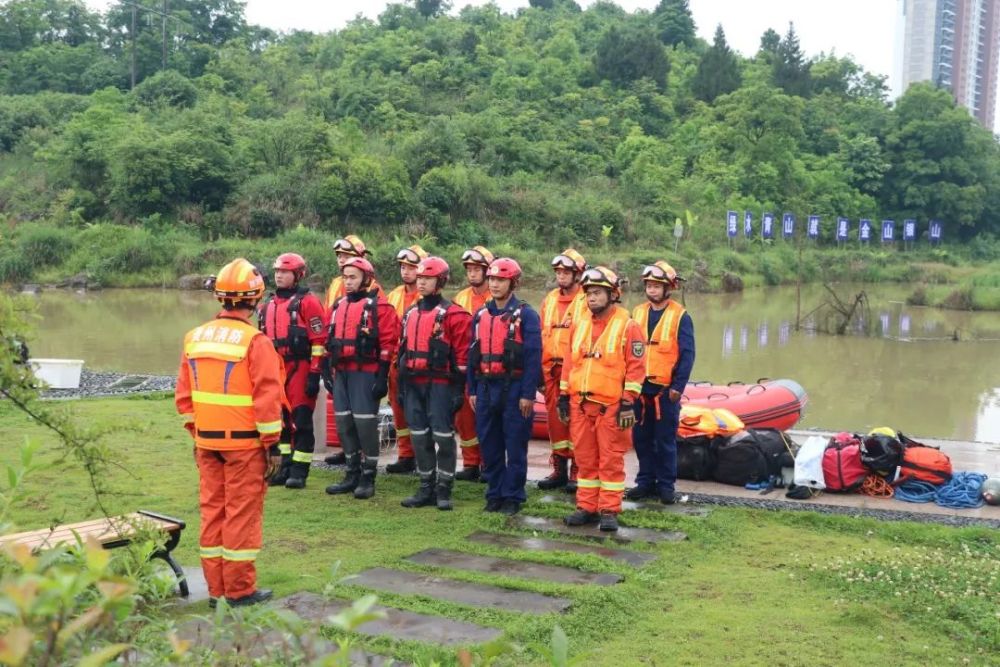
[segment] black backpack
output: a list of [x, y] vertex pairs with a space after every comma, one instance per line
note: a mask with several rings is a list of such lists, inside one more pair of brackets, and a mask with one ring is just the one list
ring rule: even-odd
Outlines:
[[899, 439], [881, 434], [875, 434], [863, 438], [861, 448], [861, 462], [869, 470], [882, 477], [891, 478], [895, 476], [896, 471], [903, 462], [904, 447]]
[[741, 486], [751, 483], [765, 482], [772, 477], [780, 477], [782, 467], [794, 467], [794, 458], [792, 444], [783, 433], [774, 429], [751, 429], [733, 436], [715, 448], [715, 466], [713, 477], [717, 482]]
[[726, 439], [703, 435], [686, 438], [677, 437], [677, 478], [698, 481], [708, 480], [712, 478], [715, 464], [715, 449]]

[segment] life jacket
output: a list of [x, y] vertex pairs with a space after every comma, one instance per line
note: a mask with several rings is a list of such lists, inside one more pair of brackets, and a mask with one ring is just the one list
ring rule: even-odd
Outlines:
[[[327, 290], [325, 302], [325, 308], [330, 309], [340, 299], [346, 295], [346, 288], [344, 284], [343, 276], [338, 275], [333, 278], [330, 283]], [[383, 291], [378, 281], [372, 280], [368, 291], [375, 292], [381, 295]]]
[[523, 373], [524, 363], [521, 323], [523, 304], [519, 304], [513, 311], [504, 311], [496, 315], [492, 314], [486, 306], [478, 310], [473, 321], [474, 340], [470, 365], [477, 369], [477, 376], [484, 379], [520, 377]]
[[489, 291], [485, 291], [482, 295], [476, 294], [471, 286], [458, 292], [455, 296], [454, 303], [461, 307], [469, 313], [474, 314], [487, 303], [490, 297]]
[[672, 372], [679, 358], [678, 331], [681, 318], [686, 311], [680, 302], [669, 299], [651, 335], [648, 332], [649, 313], [653, 305], [648, 302], [638, 306], [633, 310], [632, 317], [640, 326], [644, 335], [648, 340], [646, 355], [646, 379], [650, 382], [663, 386], [669, 386], [672, 380]]
[[257, 423], [253, 405], [252, 384], [246, 359], [252, 339], [262, 333], [247, 322], [226, 318], [219, 318], [187, 332], [184, 341], [184, 355], [189, 365], [192, 384], [191, 396], [194, 408], [195, 438], [197, 446], [215, 450], [239, 450], [260, 447], [260, 434], [280, 432], [281, 422]]
[[546, 297], [543, 303], [541, 316], [542, 354], [542, 366], [546, 367], [562, 363], [562, 356], [569, 330], [573, 322], [580, 320], [587, 310], [584, 290], [580, 289], [569, 303], [561, 317], [558, 312], [560, 304], [559, 300], [560, 294], [559, 289], [554, 289]]
[[332, 313], [327, 337], [326, 348], [330, 355], [331, 363], [335, 365], [343, 362], [378, 363], [380, 353], [378, 329], [378, 294], [370, 291], [368, 297], [351, 302], [346, 296], [337, 301]]
[[402, 318], [409, 307], [415, 303], [419, 298], [419, 292], [407, 293], [405, 285], [400, 285], [392, 290], [386, 297], [388, 301], [396, 311], [398, 316]]
[[275, 294], [269, 295], [266, 302], [259, 308], [258, 323], [260, 331], [270, 338], [275, 348], [285, 361], [310, 360], [312, 352], [307, 329], [303, 324], [300, 314], [302, 300], [309, 292], [308, 287], [303, 286], [298, 288], [291, 298], [279, 304]]
[[717, 436], [728, 437], [736, 434], [745, 429], [743, 421], [730, 410], [723, 408], [710, 408], [692, 405], [682, 405], [680, 412], [677, 435], [686, 438], [698, 436]]
[[399, 367], [406, 373], [415, 375], [437, 377], [451, 377], [457, 370], [449, 336], [443, 325], [450, 302], [443, 300], [431, 310], [420, 310], [418, 303], [411, 306], [404, 315], [399, 355]]
[[613, 306], [614, 310], [597, 340], [592, 340], [592, 314], [588, 314], [575, 324], [570, 348], [571, 366], [568, 389], [571, 394], [604, 405], [613, 405], [622, 399], [627, 367], [626, 330], [630, 320], [628, 312], [620, 306]]

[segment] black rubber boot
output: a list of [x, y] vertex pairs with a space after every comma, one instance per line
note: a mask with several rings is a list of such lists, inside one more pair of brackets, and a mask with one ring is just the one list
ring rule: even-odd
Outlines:
[[324, 458], [324, 462], [329, 465], [344, 465], [346, 462], [346, 455], [341, 451], [333, 454], [329, 455]]
[[399, 457], [395, 463], [386, 465], [386, 472], [389, 474], [402, 474], [411, 473], [416, 471], [415, 457]]
[[458, 481], [476, 481], [480, 480], [481, 476], [480, 468], [477, 466], [467, 466], [454, 474], [454, 479]]
[[596, 513], [579, 509], [573, 513], [565, 517], [563, 521], [568, 526], [582, 526], [597, 523], [601, 517]]
[[577, 484], [576, 480], [569, 480], [563, 489], [564, 492], [568, 494], [575, 494], [577, 490]]
[[273, 592], [269, 589], [259, 589], [248, 595], [234, 599], [227, 598], [227, 602], [230, 607], [241, 607], [254, 605], [269, 601], [273, 596]]
[[605, 511], [606, 512], [601, 512], [599, 522], [599, 529], [603, 532], [615, 532], [619, 529], [616, 513]]
[[369, 499], [373, 497], [375, 493], [375, 480], [377, 472], [377, 460], [367, 459], [364, 463], [360, 481], [358, 485], [354, 490], [354, 497], [357, 499]]
[[504, 501], [502, 506], [499, 512], [508, 516], [513, 516], [520, 512], [522, 505], [521, 503], [515, 500], [508, 500], [510, 499]]
[[310, 463], [293, 461], [289, 469], [288, 477], [285, 483], [285, 487], [289, 489], [301, 489], [305, 488], [310, 468]]
[[624, 499], [632, 501], [636, 501], [651, 498], [657, 498], [659, 495], [655, 488], [642, 486], [638, 486], [628, 489], [624, 494]]
[[420, 485], [416, 493], [412, 496], [401, 501], [401, 506], [409, 508], [413, 508], [429, 506], [436, 504], [435, 485], [435, 481], [433, 473], [429, 474], [421, 474]]
[[360, 458], [360, 454], [353, 454], [348, 461], [348, 464], [344, 479], [338, 484], [329, 485], [326, 489], [326, 493], [332, 495], [344, 494], [353, 492], [357, 487], [359, 483], [361, 474]]
[[436, 493], [436, 504], [438, 510], [449, 511], [453, 509], [453, 505], [451, 499], [451, 495], [453, 483], [452, 479], [437, 482]]
[[552, 466], [552, 473], [547, 477], [539, 481], [537, 485], [540, 490], [552, 490], [565, 487], [568, 482], [568, 461], [566, 457], [550, 454], [550, 463]]
[[282, 455], [279, 469], [274, 474], [268, 481], [268, 486], [284, 486], [288, 478], [289, 472], [291, 465], [291, 455]]
[[484, 512], [493, 513], [500, 512], [503, 506], [503, 499], [495, 498], [493, 499], [488, 499], [483, 509]]

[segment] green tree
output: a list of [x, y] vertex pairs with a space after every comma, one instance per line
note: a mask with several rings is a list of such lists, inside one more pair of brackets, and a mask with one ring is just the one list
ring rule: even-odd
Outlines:
[[770, 65], [774, 60], [778, 52], [781, 42], [781, 35], [769, 27], [761, 36], [757, 57]]
[[623, 29], [612, 27], [604, 35], [598, 45], [594, 60], [595, 71], [600, 78], [610, 80], [614, 85], [623, 86], [647, 77], [661, 88], [665, 88], [669, 69], [669, 61], [662, 45], [657, 37], [650, 28], [629, 26]]
[[693, 45], [695, 40], [695, 24], [689, 6], [688, 0], [661, 0], [653, 13], [654, 20], [659, 38], [665, 44], [669, 46], [676, 46], [682, 44]]
[[370, 157], [355, 157], [348, 162], [345, 181], [348, 215], [365, 224], [388, 223], [401, 223], [408, 213], [410, 206], [410, 193], [404, 168], [399, 162], [380, 160]]
[[807, 62], [800, 46], [793, 24], [789, 22], [789, 29], [777, 47], [772, 65], [772, 75], [774, 84], [789, 94], [805, 97], [811, 93], [811, 64]]
[[197, 99], [197, 89], [191, 81], [176, 71], [166, 70], [157, 73], [143, 81], [133, 90], [131, 94], [138, 104], [148, 108], [157, 108], [166, 106], [180, 108], [189, 108], [194, 106]]
[[433, 18], [445, 14], [451, 7], [451, 2], [444, 0], [413, 0], [416, 9], [420, 15], [426, 18]]
[[696, 74], [691, 84], [692, 91], [697, 98], [709, 103], [713, 102], [718, 96], [727, 94], [739, 88], [742, 77], [738, 58], [729, 47], [726, 41], [721, 23], [717, 27], [714, 37], [713, 44], [704, 54], [699, 62]]

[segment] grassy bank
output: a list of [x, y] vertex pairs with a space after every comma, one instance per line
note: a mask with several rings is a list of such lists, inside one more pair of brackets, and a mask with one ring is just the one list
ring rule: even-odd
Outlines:
[[[569, 636], [571, 654], [590, 664], [704, 664], [781, 665], [990, 664], [1000, 650], [1000, 571], [1000, 539], [996, 531], [718, 508], [706, 518], [687, 518], [640, 512], [625, 512], [623, 524], [687, 531], [687, 543], [633, 547], [658, 553], [658, 559], [637, 570], [593, 556], [539, 553], [517, 554], [467, 542], [465, 536], [477, 530], [506, 531], [499, 517], [481, 513], [481, 485], [458, 485], [455, 512], [401, 511], [397, 502], [416, 484], [413, 478], [380, 477], [376, 499], [367, 503], [326, 496], [321, 489], [340, 475], [315, 470], [306, 491], [297, 494], [279, 489], [268, 494], [265, 521], [265, 547], [259, 562], [262, 584], [283, 595], [302, 590], [322, 591], [331, 565], [339, 561], [341, 577], [375, 565], [433, 572], [400, 559], [426, 548], [439, 547], [621, 573], [626, 579], [615, 587], [577, 587], [447, 571], [446, 577], [498, 584], [571, 597], [574, 606], [565, 614], [534, 617], [498, 610], [484, 610], [403, 595], [380, 595], [384, 604], [502, 628], [509, 649], [496, 664], [546, 664], [544, 649], [557, 622]], [[107, 502], [112, 512], [147, 508], [185, 518], [189, 527], [176, 554], [184, 565], [197, 565], [197, 483], [190, 442], [178, 423], [169, 397], [81, 401], [66, 406], [92, 427], [129, 423], [138, 429], [108, 439], [123, 467], [112, 469]], [[30, 479], [27, 499], [10, 517], [22, 530], [90, 518], [98, 514], [80, 469], [54, 451], [54, 441], [5, 404], [0, 406], [0, 429], [6, 436], [0, 462], [8, 463], [17, 456], [15, 444], [30, 436], [44, 443], [42, 457], [50, 466]], [[367, 648], [421, 664], [457, 664], [455, 652], [418, 643], [361, 638]], [[530, 513], [558, 517], [566, 509], [539, 503], [536, 491], [528, 504]], [[355, 598], [362, 589], [343, 584], [338, 594]], [[191, 611], [204, 613], [204, 602]]]
[[[915, 285], [915, 303], [964, 309], [1000, 310], [1000, 245], [926, 247], [908, 251], [883, 246], [834, 248], [804, 244], [802, 248], [781, 240], [748, 243], [741, 241], [731, 248], [717, 243], [701, 227], [682, 242], [676, 254], [666, 229], [649, 228], [649, 233], [630, 242], [611, 241], [580, 249], [592, 264], [602, 263], [614, 266], [635, 284], [642, 266], [665, 256], [689, 281], [687, 288], [700, 291], [721, 291], [726, 274], [739, 277], [744, 287], [784, 285], [797, 282], [897, 282]], [[106, 287], [174, 287], [184, 275], [212, 273], [228, 260], [241, 255], [266, 266], [281, 252], [294, 251], [304, 255], [319, 282], [326, 280], [337, 270], [332, 248], [333, 234], [300, 227], [266, 240], [223, 239], [206, 241], [184, 227], [149, 225], [137, 227], [99, 224], [80, 229], [42, 225], [20, 226], [10, 235], [0, 239], [0, 284], [58, 283], [80, 273]], [[467, 243], [486, 243], [496, 254], [513, 256], [522, 263], [528, 286], [541, 287], [550, 279], [549, 260], [563, 247], [555, 240], [540, 243], [529, 231], [503, 233], [495, 231]], [[435, 238], [400, 235], [400, 228], [386, 229], [375, 227], [363, 231], [380, 274], [395, 277], [394, 256], [399, 247], [416, 242], [457, 264], [465, 244], [438, 242]]]

